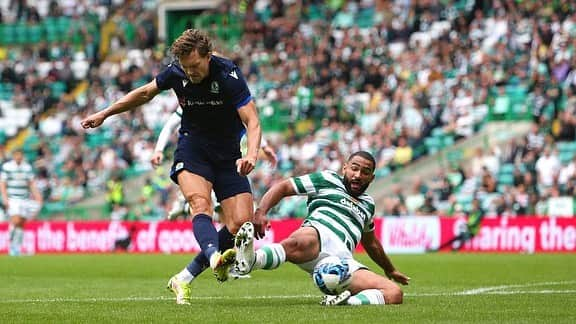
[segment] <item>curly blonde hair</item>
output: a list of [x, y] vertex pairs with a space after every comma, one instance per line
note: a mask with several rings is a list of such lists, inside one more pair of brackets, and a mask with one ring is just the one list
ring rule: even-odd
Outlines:
[[181, 58], [188, 55], [193, 51], [197, 51], [201, 57], [205, 57], [211, 53], [213, 49], [213, 45], [211, 40], [209, 36], [205, 33], [199, 30], [193, 29], [187, 29], [174, 41], [170, 49], [171, 53], [177, 58]]

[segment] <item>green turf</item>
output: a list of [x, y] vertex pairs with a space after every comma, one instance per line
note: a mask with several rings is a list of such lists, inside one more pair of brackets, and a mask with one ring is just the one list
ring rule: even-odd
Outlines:
[[[447, 254], [415, 255], [393, 255], [393, 261], [399, 269], [412, 277], [412, 284], [405, 288], [405, 303], [399, 306], [321, 307], [318, 303], [321, 296], [305, 273], [289, 263], [274, 271], [257, 271], [251, 279], [231, 281], [219, 286], [209, 273], [205, 273], [194, 282], [193, 306], [175, 306], [173, 296], [164, 289], [167, 279], [187, 263], [190, 255], [120, 255], [43, 255], [15, 258], [0, 256], [0, 323], [222, 323], [404, 323], [461, 322], [576, 323], [576, 254], [535, 255]], [[360, 255], [359, 260], [370, 266], [375, 266], [366, 256]]]

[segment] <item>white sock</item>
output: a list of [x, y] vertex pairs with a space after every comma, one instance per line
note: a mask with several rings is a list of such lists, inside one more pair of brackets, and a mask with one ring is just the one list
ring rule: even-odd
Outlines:
[[352, 305], [368, 305], [385, 304], [384, 297], [382, 293], [379, 289], [368, 289], [362, 291], [355, 295], [350, 297], [347, 302], [347, 304]]
[[255, 252], [256, 254], [256, 260], [254, 268], [259, 269], [264, 269], [269, 270], [278, 268], [280, 265], [286, 261], [286, 253], [282, 245], [277, 243], [264, 246]]
[[10, 246], [11, 250], [17, 253], [20, 253], [23, 239], [23, 235], [24, 233], [22, 228], [21, 227], [17, 227], [13, 226], [12, 232], [10, 236], [11, 240], [10, 241]]
[[184, 268], [183, 270], [176, 275], [177, 280], [183, 282], [190, 283], [195, 277], [195, 276], [191, 274], [187, 268]]
[[9, 223], [9, 228], [8, 226], [9, 231], [9, 235], [8, 236], [10, 244], [13, 240], [15, 226], [11, 223]]

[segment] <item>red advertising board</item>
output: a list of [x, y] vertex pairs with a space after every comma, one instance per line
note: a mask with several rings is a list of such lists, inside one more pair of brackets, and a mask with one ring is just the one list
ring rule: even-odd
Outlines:
[[[23, 254], [50, 253], [100, 253], [113, 251], [116, 240], [123, 239], [130, 236], [132, 243], [129, 251], [137, 253], [183, 253], [198, 252], [199, 248], [194, 236], [189, 222], [118, 222], [98, 221], [76, 222], [45, 222], [31, 221], [26, 224], [23, 245]], [[266, 243], [279, 242], [300, 226], [302, 220], [287, 220], [278, 222], [271, 222], [271, 227], [265, 239], [256, 241], [256, 247]], [[0, 223], [0, 254], [8, 251], [8, 223]]]
[[[478, 234], [463, 246], [462, 251], [485, 252], [520, 252], [524, 253], [545, 252], [576, 252], [576, 218], [559, 218], [517, 217], [515, 218], [500, 218], [484, 219]], [[442, 242], [446, 242], [459, 233], [459, 229], [465, 224], [465, 218], [441, 218], [441, 232]], [[452, 248], [447, 246], [447, 250]]]
[[[194, 236], [189, 222], [117, 222], [99, 221], [77, 222], [45, 222], [33, 221], [27, 223], [24, 237], [23, 252], [28, 254], [43, 253], [100, 253], [112, 251], [116, 240], [130, 236], [132, 243], [129, 251], [136, 253], [189, 253], [198, 252], [199, 248]], [[518, 217], [516, 218], [505, 218], [485, 219], [477, 236], [465, 244], [461, 251], [478, 252], [512, 252], [516, 253], [551, 252], [576, 252], [576, 218], [552, 218]], [[465, 222], [465, 218], [440, 218], [432, 217], [389, 217], [376, 219], [375, 231], [387, 253], [423, 253], [427, 249], [436, 247], [454, 237]], [[265, 239], [256, 241], [256, 247], [273, 242], [279, 242], [300, 226], [301, 220], [291, 220], [273, 221]], [[8, 223], [0, 223], [0, 253], [6, 253], [8, 249]], [[358, 251], [363, 251], [359, 246]]]

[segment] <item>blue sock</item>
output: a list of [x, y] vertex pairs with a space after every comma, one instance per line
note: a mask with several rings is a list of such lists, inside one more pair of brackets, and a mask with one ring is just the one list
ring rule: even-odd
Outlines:
[[219, 250], [218, 238], [218, 234], [213, 224], [210, 216], [203, 214], [199, 214], [194, 217], [192, 222], [193, 226], [193, 231], [196, 239], [200, 246], [203, 255], [209, 260], [211, 255], [215, 252]]
[[[191, 274], [195, 277], [204, 271], [209, 265], [209, 261], [203, 253], [199, 253], [186, 267]], [[234, 243], [234, 237], [224, 225], [218, 232], [218, 237], [219, 245], [222, 251], [226, 250], [233, 247]]]
[[224, 226], [218, 232], [218, 237], [219, 245], [220, 249], [222, 252], [234, 247], [234, 237], [227, 228], [228, 227]]

